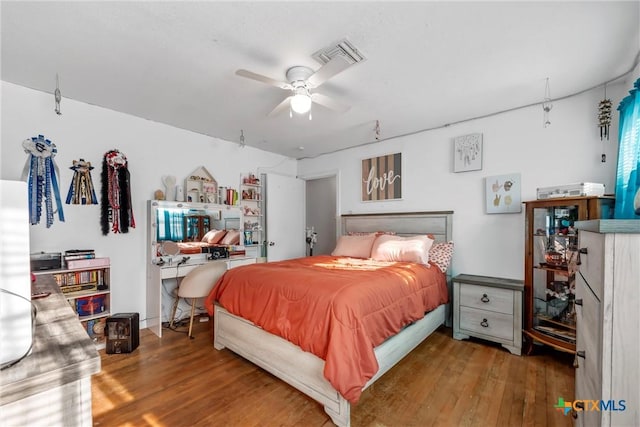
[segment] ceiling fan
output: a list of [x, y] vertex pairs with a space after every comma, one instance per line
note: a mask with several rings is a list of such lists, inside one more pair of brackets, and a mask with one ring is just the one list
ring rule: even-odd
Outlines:
[[286, 90], [291, 91], [291, 95], [286, 98], [271, 111], [268, 116], [275, 116], [287, 108], [290, 108], [290, 117], [293, 113], [304, 114], [308, 113], [311, 121], [311, 104], [315, 103], [337, 112], [347, 112], [351, 107], [320, 93], [312, 91], [334, 76], [343, 71], [351, 65], [343, 55], [336, 55], [315, 72], [311, 68], [303, 66], [295, 66], [288, 69], [286, 73], [286, 81], [280, 81], [242, 69], [237, 70], [235, 74], [247, 78], [262, 82]]

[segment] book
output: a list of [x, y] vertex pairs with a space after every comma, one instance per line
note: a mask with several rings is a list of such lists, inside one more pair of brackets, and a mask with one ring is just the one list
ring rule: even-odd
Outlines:
[[63, 286], [60, 289], [63, 294], [65, 294], [84, 291], [93, 291], [97, 290], [97, 287], [95, 283], [92, 284], [73, 285], [69, 285]]
[[65, 255], [64, 257], [65, 261], [75, 260], [82, 259], [93, 259], [95, 258], [95, 254], [93, 252], [92, 254], [72, 255]]
[[67, 262], [67, 267], [70, 269], [87, 268], [104, 267], [108, 267], [110, 264], [110, 260], [107, 256], [102, 258], [71, 260]]
[[71, 249], [73, 250], [69, 250], [65, 251], [65, 256], [70, 255], [68, 256], [79, 255], [89, 254], [93, 254], [96, 252], [92, 249]]

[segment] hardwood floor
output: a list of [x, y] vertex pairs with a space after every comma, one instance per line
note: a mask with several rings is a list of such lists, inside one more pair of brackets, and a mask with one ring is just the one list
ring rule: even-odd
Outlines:
[[[162, 340], [146, 329], [141, 332], [141, 346], [131, 354], [108, 355], [101, 351], [102, 371], [93, 377], [92, 385], [94, 426], [150, 426], [157, 427], [204, 426], [332, 426], [331, 422], [321, 406], [300, 392], [228, 350], [218, 351], [213, 349], [208, 322], [195, 324], [195, 340], [188, 339], [186, 333], [164, 330]], [[574, 394], [572, 356], [544, 348], [537, 348], [531, 356], [514, 356], [499, 346], [478, 340], [458, 341], [452, 339], [450, 329], [442, 327], [366, 391], [358, 404], [352, 407], [351, 426], [572, 426], [572, 418], [554, 410], [559, 397], [572, 401]]]

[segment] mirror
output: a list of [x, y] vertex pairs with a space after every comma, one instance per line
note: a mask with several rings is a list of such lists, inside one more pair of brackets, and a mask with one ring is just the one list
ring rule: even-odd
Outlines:
[[180, 252], [180, 248], [176, 242], [170, 241], [165, 241], [160, 244], [160, 246], [159, 251], [162, 256], [169, 256], [173, 257], [178, 255]]
[[212, 229], [221, 230], [241, 230], [242, 213], [239, 206], [234, 206], [211, 204], [174, 202], [168, 201], [153, 201], [150, 206], [150, 218], [153, 223], [153, 228], [150, 232], [149, 237], [159, 243], [168, 241], [177, 242], [192, 242], [201, 241], [203, 236]]

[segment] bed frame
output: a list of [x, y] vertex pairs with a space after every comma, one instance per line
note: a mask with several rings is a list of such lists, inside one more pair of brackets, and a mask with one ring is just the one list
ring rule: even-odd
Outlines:
[[[306, 394], [323, 405], [326, 412], [336, 426], [345, 427], [350, 426], [350, 403], [339, 394], [323, 376], [324, 361], [280, 337], [266, 332], [252, 323], [228, 312], [220, 306], [215, 305], [214, 346], [218, 351], [227, 348], [262, 368]], [[428, 212], [382, 214], [342, 215], [341, 233], [358, 232], [394, 231], [399, 235], [432, 234], [437, 241], [450, 241], [452, 237], [452, 211]], [[412, 324], [374, 349], [380, 370], [367, 383], [363, 389], [367, 388], [417, 346], [441, 325], [449, 322], [451, 310], [449, 304], [445, 304], [428, 313], [424, 318]], [[451, 281], [448, 275], [447, 280], [451, 296]]]

